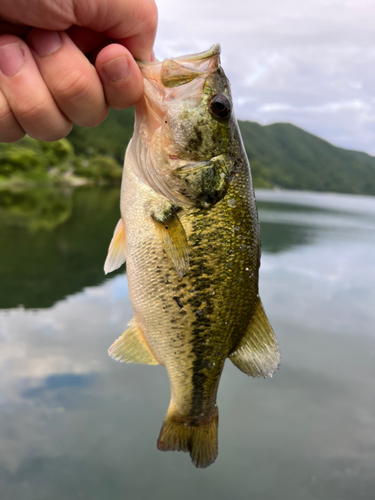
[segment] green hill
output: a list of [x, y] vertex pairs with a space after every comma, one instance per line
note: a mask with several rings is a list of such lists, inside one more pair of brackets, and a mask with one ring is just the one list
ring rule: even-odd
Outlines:
[[253, 122], [239, 122], [244, 144], [252, 166], [254, 162], [259, 162], [263, 167], [258, 176], [260, 180], [265, 179], [278, 186], [289, 189], [294, 189], [375, 195], [375, 158], [365, 153], [342, 149], [331, 144], [291, 124], [285, 123], [276, 123], [265, 127]]

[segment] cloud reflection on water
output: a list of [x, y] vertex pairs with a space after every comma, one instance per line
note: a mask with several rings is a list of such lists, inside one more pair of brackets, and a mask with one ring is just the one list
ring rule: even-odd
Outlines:
[[[219, 434], [220, 452], [217, 463], [202, 473], [193, 468], [185, 454], [157, 452], [155, 443], [169, 401], [169, 386], [164, 368], [114, 363], [107, 355], [107, 348], [121, 333], [132, 316], [125, 275], [120, 274], [96, 287], [89, 287], [47, 308], [34, 310], [18, 308], [0, 312], [0, 487], [4, 499], [31, 500], [65, 500], [69, 498], [88, 498], [92, 500], [135, 498], [177, 498], [181, 499], [274, 498], [294, 500], [371, 498], [375, 483], [373, 468], [375, 461], [375, 425], [373, 391], [375, 376], [375, 348], [374, 233], [351, 226], [336, 228], [308, 227], [288, 223], [288, 212], [297, 215], [296, 206], [278, 211], [278, 221], [265, 222], [280, 228], [278, 233], [266, 235], [261, 268], [261, 296], [281, 346], [282, 358], [281, 368], [270, 381], [248, 379], [230, 364], [226, 364], [219, 392], [220, 426]], [[288, 236], [275, 253], [271, 250], [286, 231]], [[301, 222], [310, 216], [306, 206], [301, 208]], [[310, 210], [311, 218], [320, 212]]]

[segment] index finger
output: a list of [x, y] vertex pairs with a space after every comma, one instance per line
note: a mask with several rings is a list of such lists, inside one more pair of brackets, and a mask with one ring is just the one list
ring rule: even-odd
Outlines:
[[90, 14], [88, 15], [87, 2], [75, 2], [75, 24], [102, 33], [107, 37], [115, 40], [129, 50], [135, 59], [149, 61], [152, 53], [152, 49], [156, 34], [158, 17], [157, 8], [154, 0], [112, 0], [103, 2], [90, 2]]

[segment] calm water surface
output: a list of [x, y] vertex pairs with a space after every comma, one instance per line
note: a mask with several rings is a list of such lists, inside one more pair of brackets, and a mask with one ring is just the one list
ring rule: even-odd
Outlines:
[[132, 316], [124, 270], [104, 279], [102, 268], [111, 235], [118, 219], [118, 189], [80, 189], [73, 192], [51, 192], [9, 193], [0, 200], [0, 500], [63, 500], [176, 499], [333, 500], [374, 499], [375, 482], [375, 198], [340, 195], [257, 191], [263, 243], [260, 290], [262, 299], [281, 346], [282, 366], [271, 380], [249, 379], [228, 362], [223, 374], [218, 397], [220, 415], [219, 438], [220, 453], [216, 463], [206, 470], [195, 470], [187, 454], [158, 452], [155, 444], [169, 401], [169, 384], [164, 368], [114, 363], [107, 355], [108, 346], [122, 333]]

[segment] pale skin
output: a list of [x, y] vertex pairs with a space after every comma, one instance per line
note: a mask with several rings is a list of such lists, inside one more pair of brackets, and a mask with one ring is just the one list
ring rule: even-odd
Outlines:
[[55, 141], [68, 135], [73, 124], [89, 127], [96, 126], [106, 118], [109, 105], [115, 109], [123, 109], [133, 105], [140, 99], [143, 92], [143, 80], [135, 59], [149, 61], [153, 59], [153, 46], [157, 25], [157, 10], [153, 0], [0, 0], [0, 142], [13, 142], [22, 138], [26, 133], [35, 139], [47, 141]]

